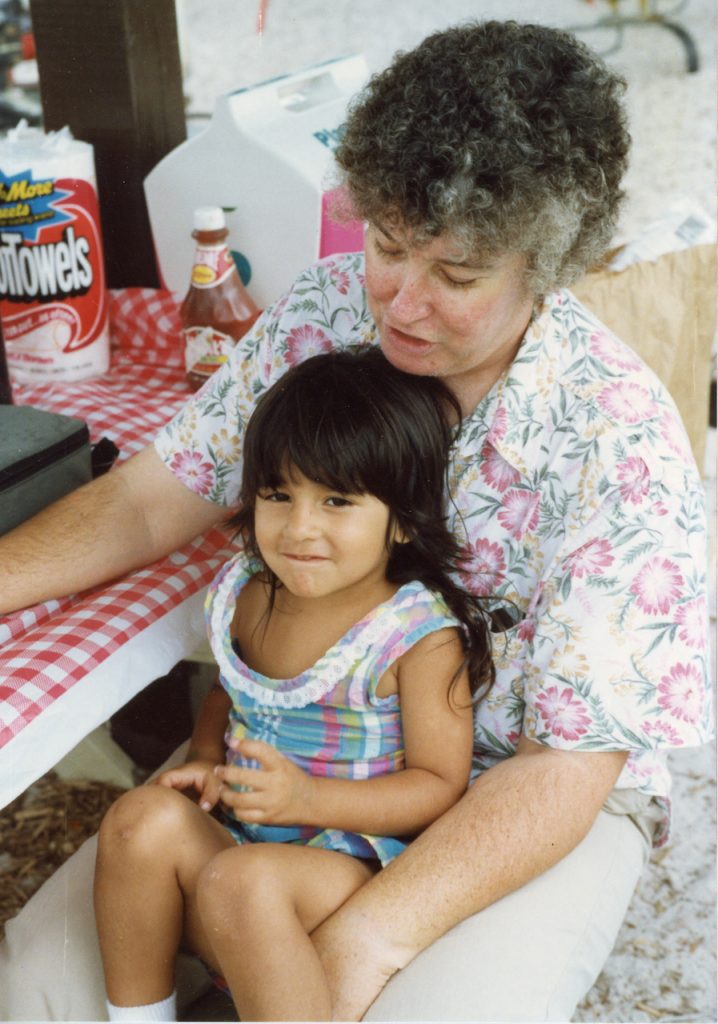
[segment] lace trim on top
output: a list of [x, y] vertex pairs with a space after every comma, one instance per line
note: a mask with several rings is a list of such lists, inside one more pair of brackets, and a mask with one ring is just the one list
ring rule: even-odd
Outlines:
[[[389, 599], [373, 609], [351, 629], [312, 666], [296, 677], [285, 680], [272, 679], [248, 667], [234, 651], [230, 629], [238, 595], [243, 587], [262, 567], [241, 552], [229, 561], [210, 588], [205, 608], [211, 648], [221, 673], [228, 684], [263, 705], [281, 708], [299, 708], [318, 701], [325, 696], [347, 675], [366, 648], [379, 643], [397, 626], [398, 613], [408, 598], [425, 596], [434, 599], [419, 580], [405, 584]], [[396, 603], [396, 609], [386, 607]]]

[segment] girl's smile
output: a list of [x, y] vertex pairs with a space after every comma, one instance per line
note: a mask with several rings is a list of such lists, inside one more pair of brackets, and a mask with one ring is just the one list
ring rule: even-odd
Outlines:
[[293, 466], [278, 486], [259, 490], [255, 507], [255, 531], [258, 547], [265, 562], [290, 594], [299, 599], [351, 596], [351, 601], [376, 589], [379, 600], [384, 600], [388, 586], [385, 576], [389, 553], [388, 549], [390, 514], [389, 507], [371, 494], [350, 495], [341, 493], [306, 477]]
[[284, 557], [301, 562], [322, 562], [327, 560], [321, 556], [301, 555], [297, 555], [285, 552], [284, 553]]

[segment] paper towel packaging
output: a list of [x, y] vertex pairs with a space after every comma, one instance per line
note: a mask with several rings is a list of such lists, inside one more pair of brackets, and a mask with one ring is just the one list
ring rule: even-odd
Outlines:
[[74, 139], [68, 129], [47, 134], [22, 122], [0, 141], [0, 313], [11, 377], [18, 382], [76, 381], [106, 372], [109, 366], [108, 307], [92, 146]]
[[145, 178], [145, 190], [160, 273], [166, 287], [181, 295], [187, 290], [194, 251], [188, 241], [195, 207], [217, 204], [225, 209], [230, 244], [253, 299], [262, 307], [276, 299], [311, 261], [334, 252], [359, 250], [364, 245], [361, 224], [339, 224], [331, 219], [333, 151], [338, 143], [348, 101], [365, 84], [368, 74], [363, 57], [348, 57], [218, 98], [210, 126], [169, 153]]

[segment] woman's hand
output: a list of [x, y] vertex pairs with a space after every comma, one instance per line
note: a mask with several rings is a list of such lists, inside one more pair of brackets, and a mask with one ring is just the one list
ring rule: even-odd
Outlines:
[[[257, 740], [231, 740], [230, 747], [244, 757], [258, 762], [258, 769], [230, 765], [218, 766], [214, 769], [217, 781], [222, 784], [220, 799], [233, 813], [238, 820], [256, 824], [291, 825], [307, 824], [309, 811], [312, 803], [314, 785], [312, 777], [267, 743]], [[241, 791], [229, 787], [246, 787]]]
[[173, 769], [163, 772], [151, 783], [183, 791], [190, 789], [194, 790], [198, 797], [199, 806], [206, 811], [212, 810], [220, 799], [221, 783], [215, 772], [218, 763], [210, 760], [193, 760]]

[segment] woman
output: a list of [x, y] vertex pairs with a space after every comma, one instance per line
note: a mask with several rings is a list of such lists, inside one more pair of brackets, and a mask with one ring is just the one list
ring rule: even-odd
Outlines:
[[[619, 79], [573, 37], [550, 28], [495, 22], [464, 25], [432, 36], [374, 79], [352, 108], [338, 157], [355, 213], [368, 221], [366, 253], [332, 258], [307, 270], [239, 345], [227, 369], [126, 469], [92, 486], [92, 502], [118, 502], [106, 542], [111, 553], [129, 540], [116, 523], [131, 524], [137, 562], [157, 557], [221, 517], [236, 495], [239, 467], [213, 441], [221, 408], [231, 431], [247, 420], [257, 396], [291, 364], [314, 352], [358, 341], [377, 343], [399, 370], [441, 376], [461, 403], [463, 422], [452, 459], [450, 517], [465, 550], [461, 579], [474, 593], [498, 595], [506, 630], [495, 638], [496, 683], [475, 716], [474, 782], [465, 797], [314, 932], [340, 1018], [357, 1019], [393, 978], [366, 1015], [370, 1019], [568, 1020], [608, 955], [650, 846], [667, 838], [669, 785], [662, 749], [704, 742], [710, 733], [705, 664], [706, 641], [701, 485], [674, 405], [655, 377], [564, 289], [602, 253], [615, 227], [628, 146]], [[36, 563], [49, 588], [69, 589], [96, 581], [101, 570], [76, 556], [70, 564]], [[185, 471], [187, 451], [201, 454], [211, 474], [211, 492]], [[23, 562], [24, 583], [7, 600], [37, 599], [40, 584]], [[19, 560], [38, 538], [30, 527], [2, 552]], [[83, 520], [98, 528], [89, 499], [82, 497]], [[108, 573], [130, 566], [113, 553]]]

